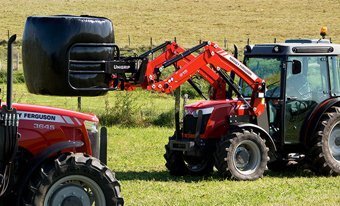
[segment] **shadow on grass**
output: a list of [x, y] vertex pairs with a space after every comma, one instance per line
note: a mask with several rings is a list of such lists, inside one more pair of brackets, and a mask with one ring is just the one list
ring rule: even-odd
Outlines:
[[[167, 182], [171, 181], [186, 182], [190, 183], [191, 182], [208, 181], [206, 180], [217, 181], [225, 181], [226, 179], [221, 176], [215, 170], [211, 175], [205, 176], [174, 176], [170, 175], [168, 171], [115, 171], [116, 175], [119, 180], [124, 180], [128, 181], [133, 180], [156, 181]], [[288, 167], [283, 171], [279, 172], [267, 171], [263, 177], [288, 178], [301, 177], [308, 178], [317, 177], [317, 175], [309, 170], [304, 168], [298, 167]]]
[[132, 180], [136, 180], [155, 181], [159, 181], [166, 182], [171, 181], [186, 182], [190, 183], [191, 182], [198, 182], [204, 180], [208, 180], [210, 179], [215, 180], [219, 178], [219, 177], [214, 174], [207, 176], [174, 176], [170, 175], [168, 171], [126, 171], [122, 172], [118, 171], [115, 171], [117, 179], [122, 180], [128, 180], [126, 181]]

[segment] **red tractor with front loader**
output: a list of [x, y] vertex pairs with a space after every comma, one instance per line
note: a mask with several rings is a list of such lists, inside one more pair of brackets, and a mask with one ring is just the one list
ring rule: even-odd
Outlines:
[[[297, 162], [304, 161], [310, 163], [312, 169], [318, 173], [326, 175], [340, 175], [340, 137], [339, 133], [340, 111], [339, 95], [340, 79], [339, 75], [340, 65], [340, 45], [331, 43], [328, 39], [311, 40], [307, 39], [288, 40], [284, 43], [246, 45], [244, 64], [212, 42], [204, 42], [188, 50], [183, 49], [174, 42], [167, 42], [139, 56], [121, 56], [119, 47], [114, 43], [113, 28], [108, 19], [85, 16], [53, 16], [51, 17], [29, 17], [26, 23], [23, 48], [25, 77], [28, 83], [28, 91], [39, 94], [81, 96], [92, 96], [101, 95], [112, 90], [132, 90], [136, 87], [159, 92], [172, 93], [187, 81], [201, 94], [203, 94], [191, 79], [195, 75], [201, 75], [211, 86], [210, 100], [201, 101], [184, 106], [185, 113], [181, 127], [178, 112], [176, 116], [176, 130], [166, 146], [165, 160], [167, 169], [174, 175], [202, 175], [209, 174], [215, 166], [220, 173], [228, 177], [239, 180], [254, 180], [262, 177], [266, 169], [278, 170], [284, 168], [289, 161], [293, 160]], [[167, 78], [161, 79], [162, 71], [172, 64], [177, 70]], [[153, 60], [148, 60], [148, 55], [162, 49], [163, 53]], [[106, 24], [96, 24], [92, 22], [98, 19]], [[86, 30], [88, 35], [78, 32], [82, 29]]]
[[68, 206], [98, 205], [100, 206], [123, 205], [123, 199], [120, 193], [120, 185], [112, 171], [106, 166], [107, 132], [105, 127], [100, 129], [98, 119], [95, 115], [48, 107], [24, 104], [12, 104], [12, 45], [16, 38], [15, 34], [8, 40], [7, 101], [1, 103], [0, 120], [0, 205], [14, 205], [55, 206], [59, 205]]

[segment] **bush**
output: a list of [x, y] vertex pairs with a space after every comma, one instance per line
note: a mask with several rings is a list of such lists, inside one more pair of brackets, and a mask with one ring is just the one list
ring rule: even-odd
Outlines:
[[160, 126], [170, 127], [174, 127], [175, 123], [175, 110], [173, 109], [167, 112], [164, 112], [159, 115], [158, 116], [156, 119], [154, 119], [152, 123], [155, 125]]
[[102, 124], [107, 126], [112, 125], [120, 124], [124, 126], [133, 126], [137, 124], [139, 115], [138, 112], [139, 108], [136, 103], [137, 102], [137, 98], [133, 96], [133, 94], [129, 92], [125, 92], [123, 91], [118, 93], [120, 95], [116, 95], [113, 102], [113, 105], [111, 106], [107, 96], [106, 95], [105, 104], [105, 112], [99, 116], [101, 120]]
[[[22, 72], [14, 72], [13, 75], [13, 83], [24, 83], [25, 81], [24, 76]], [[0, 83], [7, 83], [7, 71], [0, 71]]]

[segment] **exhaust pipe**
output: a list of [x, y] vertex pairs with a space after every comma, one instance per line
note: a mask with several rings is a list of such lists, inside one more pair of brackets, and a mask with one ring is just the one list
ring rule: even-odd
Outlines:
[[12, 56], [13, 44], [16, 39], [16, 35], [12, 35], [9, 39], [8, 41], [7, 56], [7, 98], [6, 103], [7, 101], [7, 110], [12, 110], [12, 97], [13, 77], [13, 73]]

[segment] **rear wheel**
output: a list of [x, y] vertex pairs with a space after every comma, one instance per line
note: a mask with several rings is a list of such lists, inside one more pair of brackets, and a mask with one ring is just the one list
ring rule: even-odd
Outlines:
[[314, 137], [314, 145], [311, 147], [310, 152], [313, 167], [316, 172], [325, 175], [336, 175], [340, 174], [340, 107], [332, 107], [330, 111], [324, 114], [323, 115], [321, 120], [318, 126], [318, 130]]
[[37, 174], [33, 176], [29, 183], [24, 199], [26, 205], [31, 205], [48, 206], [52, 205], [73, 206], [86, 206], [91, 205], [100, 206], [123, 205], [123, 200], [120, 195], [120, 186], [114, 175], [115, 174], [111, 171], [97, 159], [77, 153], [68, 155], [64, 154], [54, 160], [54, 164], [45, 164]]
[[234, 132], [222, 139], [217, 148], [215, 155], [215, 163], [216, 167], [220, 173], [224, 176], [234, 179], [241, 180], [254, 180], [259, 178], [263, 176], [263, 174], [267, 167], [267, 163], [269, 159], [268, 154], [268, 149], [260, 136], [251, 131], [243, 130], [243, 132]]
[[166, 163], [165, 165], [169, 171], [171, 175], [180, 176], [189, 174], [190, 175], [206, 175], [210, 174], [213, 170], [214, 162], [212, 155], [208, 153], [198, 156], [193, 156], [185, 155], [183, 152], [179, 151], [175, 151], [170, 149], [170, 144], [168, 143], [169, 144], [165, 145], [166, 152], [164, 155], [165, 161], [166, 159]]

